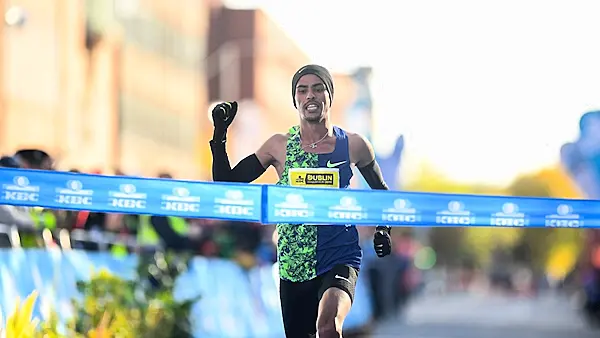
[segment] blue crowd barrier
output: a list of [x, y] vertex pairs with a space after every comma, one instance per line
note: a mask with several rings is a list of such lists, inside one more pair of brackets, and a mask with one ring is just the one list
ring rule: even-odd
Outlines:
[[[283, 328], [277, 284], [276, 268], [270, 266], [258, 267], [245, 271], [234, 262], [226, 260], [195, 257], [191, 262], [189, 269], [177, 279], [175, 286], [175, 297], [180, 300], [201, 297], [192, 308], [194, 337], [213, 338], [250, 338], [283, 337]], [[71, 299], [81, 297], [76, 290], [76, 282], [82, 280], [89, 280], [93, 272], [103, 268], [122, 278], [131, 279], [134, 275], [138, 258], [134, 255], [117, 258], [108, 253], [95, 252], [34, 249], [26, 250], [0, 250], [0, 308], [4, 318], [14, 310], [17, 296], [22, 300], [34, 290], [39, 290], [39, 297], [34, 310], [34, 317], [47, 318], [50, 309], [56, 310], [64, 323], [72, 314]], [[365, 278], [359, 276], [354, 305], [345, 323], [346, 329], [359, 328], [369, 323], [371, 317], [370, 296]]]
[[200, 182], [164, 179], [93, 175], [76, 173], [40, 171], [0, 168], [1, 198], [0, 203], [5, 204], [103, 212], [146, 214], [259, 222], [265, 224], [282, 222], [342, 225], [351, 224], [375, 224], [395, 226], [469, 226], [595, 228], [600, 227], [600, 201], [585, 200], [423, 193], [343, 189], [316, 189], [269, 185]]

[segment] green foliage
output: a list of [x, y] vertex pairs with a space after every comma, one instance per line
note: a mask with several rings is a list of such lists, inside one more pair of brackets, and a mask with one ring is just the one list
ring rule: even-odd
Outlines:
[[[430, 238], [431, 245], [436, 251], [439, 265], [455, 265], [467, 262], [482, 266], [490, 262], [491, 250], [495, 248], [501, 248], [512, 249], [516, 259], [538, 270], [544, 269], [553, 249], [566, 244], [571, 244], [575, 247], [580, 247], [582, 236], [580, 231], [575, 229], [495, 228], [488, 227], [446, 228], [439, 227], [431, 229]], [[445, 177], [430, 166], [425, 165], [419, 174], [405, 190], [428, 192], [470, 194], [505, 195], [532, 197], [551, 197], [568, 198], [579, 197], [577, 190], [568, 176], [557, 167], [549, 167], [534, 173], [516, 178], [509, 186], [503, 189], [493, 186], [477, 184], [467, 184], [453, 181]]]
[[[553, 249], [566, 244], [571, 244], [575, 247], [580, 247], [582, 239], [582, 232], [576, 229], [525, 228], [527, 229], [520, 229], [520, 236], [519, 241], [515, 243], [514, 250], [515, 258], [520, 261], [529, 264], [535, 271], [541, 271], [545, 269]], [[531, 175], [522, 176], [516, 179], [507, 189], [508, 194], [515, 196], [534, 197], [572, 197], [575, 192], [570, 181], [556, 169], [546, 169]]]
[[[437, 227], [430, 230], [430, 244], [436, 252], [438, 260], [438, 264], [447, 266], [468, 265], [480, 266], [488, 262], [490, 249], [495, 243], [511, 243], [515, 237], [513, 229], [496, 229], [484, 227], [472, 228], [450, 227]], [[424, 166], [419, 175], [406, 189], [410, 191], [464, 194], [477, 194], [498, 195], [503, 193], [501, 188], [489, 185], [459, 183], [446, 178], [430, 166]]]
[[[181, 338], [192, 337], [190, 316], [191, 308], [198, 298], [181, 301], [176, 301], [173, 295], [175, 280], [186, 269], [190, 257], [181, 255], [158, 253], [140, 256], [135, 280], [125, 280], [115, 276], [105, 270], [101, 270], [88, 281], [80, 281], [77, 285], [78, 291], [83, 295], [83, 299], [72, 301], [75, 312], [73, 320], [68, 324], [67, 337], [113, 337], [132, 338], [136, 337]], [[58, 334], [56, 319], [42, 323], [40, 331], [50, 337], [63, 337]]]

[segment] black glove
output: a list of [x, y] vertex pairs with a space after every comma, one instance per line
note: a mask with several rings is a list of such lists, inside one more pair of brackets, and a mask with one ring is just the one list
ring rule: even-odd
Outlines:
[[227, 128], [230, 126], [236, 115], [238, 107], [238, 103], [235, 101], [230, 102], [224, 102], [217, 105], [213, 108], [212, 113], [212, 117], [214, 125], [213, 142], [225, 142], [226, 138]]
[[383, 226], [377, 226], [375, 232], [373, 242], [375, 251], [378, 257], [384, 257], [391, 254], [392, 242], [390, 234], [391, 228]]

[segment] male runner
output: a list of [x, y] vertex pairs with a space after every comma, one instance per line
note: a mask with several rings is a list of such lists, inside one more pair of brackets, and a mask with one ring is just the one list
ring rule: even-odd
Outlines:
[[[252, 182], [261, 176], [269, 166], [274, 166], [279, 176], [278, 185], [293, 185], [304, 182], [311, 172], [329, 173], [334, 179], [323, 184], [332, 188], [348, 188], [352, 174], [351, 165], [356, 165], [372, 189], [388, 189], [375, 158], [372, 146], [365, 138], [332, 125], [329, 112], [333, 98], [334, 89], [331, 75], [325, 68], [317, 65], [307, 65], [297, 71], [292, 80], [292, 98], [300, 118], [299, 126], [292, 127], [287, 134], [277, 134], [272, 136], [254, 153], [243, 159], [232, 170], [225, 149], [227, 129], [235, 117], [238, 107], [237, 102], [227, 102], [219, 104], [213, 109], [214, 133], [210, 144], [213, 156], [213, 180], [229, 182]], [[314, 337], [316, 332], [320, 338], [341, 337], [343, 323], [352, 305], [357, 278], [362, 258], [358, 232], [355, 226], [320, 226], [304, 224], [278, 224], [278, 256], [280, 280], [280, 297], [285, 331], [288, 338], [299, 338]], [[379, 258], [391, 254], [390, 227], [378, 226], [374, 235], [374, 247]]]

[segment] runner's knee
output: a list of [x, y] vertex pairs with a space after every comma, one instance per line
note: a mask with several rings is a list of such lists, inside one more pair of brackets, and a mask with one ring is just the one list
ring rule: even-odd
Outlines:
[[334, 338], [341, 337], [342, 333], [342, 327], [346, 316], [350, 309], [351, 303], [349, 295], [344, 291], [336, 287], [331, 287], [322, 296], [319, 314], [317, 320], [317, 327], [318, 337], [323, 338]]
[[342, 320], [337, 317], [338, 316], [334, 316], [328, 318], [320, 319], [317, 324], [317, 330], [319, 338], [338, 338], [342, 337]]

